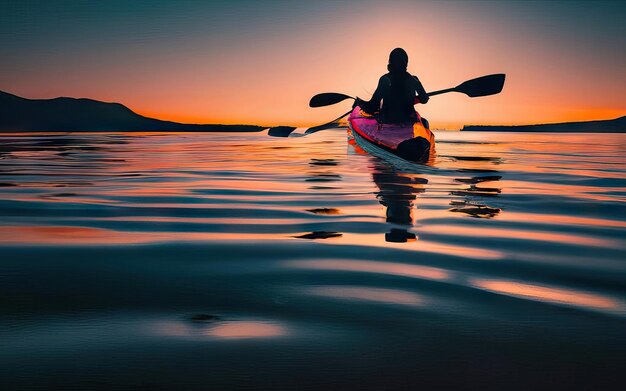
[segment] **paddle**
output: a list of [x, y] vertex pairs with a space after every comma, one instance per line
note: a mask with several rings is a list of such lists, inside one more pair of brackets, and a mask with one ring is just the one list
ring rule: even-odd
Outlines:
[[305, 131], [305, 134], [310, 134], [331, 127], [330, 125], [335, 125], [335, 123], [352, 112], [352, 108], [350, 110], [343, 114], [339, 117], [327, 123], [309, 128]]
[[437, 95], [449, 92], [457, 92], [465, 94], [471, 97], [478, 97], [492, 95], [500, 93], [503, 89], [505, 78], [505, 74], [492, 74], [469, 80], [464, 82], [453, 88], [440, 90], [428, 93], [429, 96]]
[[[351, 109], [335, 119], [324, 124], [315, 126], [307, 129], [304, 133], [294, 133], [293, 136], [297, 136], [299, 137], [319, 131], [329, 128], [335, 128], [338, 121], [352, 112], [352, 109]], [[268, 129], [268, 135], [274, 137], [289, 137], [296, 128], [287, 126], [279, 126]]]
[[[465, 94], [470, 97], [477, 97], [493, 95], [501, 92], [503, 88], [505, 80], [505, 74], [491, 74], [466, 81], [455, 87], [431, 92], [427, 95], [433, 96], [451, 92], [457, 92]], [[335, 104], [347, 99], [356, 99], [353, 97], [340, 93], [321, 93], [312, 97], [309, 104], [310, 107], [322, 107]], [[329, 125], [350, 114], [351, 110], [336, 119], [325, 124], [306, 129], [305, 134], [311, 134], [324, 129]], [[282, 137], [287, 137], [290, 132], [286, 132]]]
[[[469, 80], [462, 83], [455, 87], [436, 91], [428, 93], [428, 97], [450, 92], [456, 92], [463, 93], [471, 97], [477, 97], [497, 94], [502, 91], [505, 79], [505, 74], [492, 74]], [[312, 97], [309, 104], [310, 107], [321, 107], [335, 104], [347, 99], [356, 99], [354, 97], [339, 93], [321, 93]]]
[[332, 105], [340, 102], [347, 99], [355, 99], [355, 98], [344, 94], [338, 93], [322, 93], [316, 95], [312, 97], [310, 101], [309, 106], [313, 108], [316, 107], [320, 107]]

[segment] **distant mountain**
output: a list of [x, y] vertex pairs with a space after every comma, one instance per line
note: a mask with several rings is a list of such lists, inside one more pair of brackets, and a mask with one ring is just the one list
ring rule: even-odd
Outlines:
[[185, 124], [155, 119], [142, 116], [119, 103], [109, 103], [88, 99], [79, 99], [62, 97], [51, 99], [28, 99], [0, 91], [0, 132], [31, 132], [43, 131], [66, 132], [85, 132], [112, 131], [127, 132], [150, 131], [205, 132], [257, 132], [268, 128], [254, 125], [217, 125]]
[[601, 133], [626, 133], [626, 115], [612, 120], [602, 120], [579, 122], [573, 122], [546, 124], [507, 126], [496, 126], [468, 125], [464, 126], [460, 131], [483, 131], [514, 132], [578, 132]]

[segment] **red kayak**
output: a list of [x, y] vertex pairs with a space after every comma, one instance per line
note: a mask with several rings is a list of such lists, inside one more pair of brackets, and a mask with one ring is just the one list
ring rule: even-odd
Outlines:
[[356, 106], [348, 118], [349, 125], [356, 142], [365, 150], [374, 154], [392, 155], [411, 162], [424, 163], [434, 156], [435, 137], [428, 127], [427, 121], [423, 120], [417, 113], [417, 121], [400, 124], [387, 124], [379, 122], [377, 118], [362, 111], [360, 107]]

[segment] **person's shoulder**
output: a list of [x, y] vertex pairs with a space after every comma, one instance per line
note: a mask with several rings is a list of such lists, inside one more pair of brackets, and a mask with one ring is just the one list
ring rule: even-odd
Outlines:
[[417, 85], [421, 85], [421, 82], [417, 76], [415, 75], [410, 74], [410, 77], [413, 82]]
[[384, 85], [389, 85], [391, 84], [391, 80], [389, 74], [389, 73], [382, 75], [379, 79], [379, 85], [383, 84]]

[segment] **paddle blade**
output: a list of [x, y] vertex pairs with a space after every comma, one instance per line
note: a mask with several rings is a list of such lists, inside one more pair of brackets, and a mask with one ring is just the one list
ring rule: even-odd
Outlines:
[[296, 129], [295, 127], [285, 126], [277, 126], [269, 129], [268, 134], [269, 136], [276, 137], [287, 137]]
[[505, 79], [505, 74], [492, 74], [467, 81], [457, 86], [454, 90], [465, 94], [471, 97], [475, 97], [486, 96], [500, 93], [502, 91]]
[[350, 96], [344, 94], [336, 93], [323, 93], [315, 95], [311, 99], [309, 105], [311, 107], [320, 107], [332, 105], [340, 102], [347, 99], [355, 99]]

